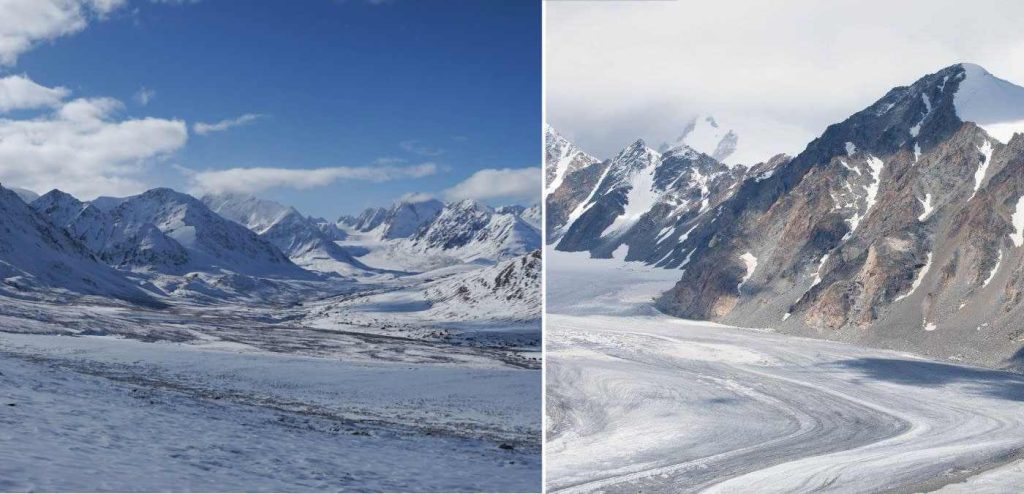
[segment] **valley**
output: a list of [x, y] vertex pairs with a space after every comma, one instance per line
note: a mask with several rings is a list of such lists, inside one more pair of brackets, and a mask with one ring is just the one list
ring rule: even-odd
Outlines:
[[[9, 213], [0, 221], [9, 233], [0, 242], [25, 247], [0, 250], [5, 279], [0, 288], [0, 396], [5, 440], [27, 445], [0, 453], [0, 488], [7, 490], [352, 490], [532, 491], [540, 486], [540, 231], [520, 218], [523, 207], [505, 215], [479, 203], [461, 203], [443, 227], [434, 223], [452, 207], [438, 202], [429, 215], [404, 223], [416, 205], [399, 202], [388, 220], [362, 232], [356, 225], [306, 217], [289, 207], [247, 196], [193, 197], [163, 188], [130, 198], [85, 202], [55, 191], [30, 201], [0, 188], [0, 205]], [[468, 210], [479, 222], [459, 222]], [[396, 224], [392, 238], [381, 232]]]

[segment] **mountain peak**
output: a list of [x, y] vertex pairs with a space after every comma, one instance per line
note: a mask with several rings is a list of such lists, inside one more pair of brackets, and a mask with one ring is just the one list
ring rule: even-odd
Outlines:
[[717, 161], [724, 163], [726, 159], [733, 155], [738, 148], [739, 138], [735, 131], [725, 126], [721, 125], [713, 115], [698, 115], [691, 120], [674, 143], [666, 143], [661, 146], [661, 150], [666, 153], [679, 147], [684, 146], [712, 157]]
[[1024, 133], [1024, 88], [1015, 84], [995, 76], [979, 65], [968, 63], [959, 64], [961, 77], [957, 91], [953, 98], [957, 115], [961, 120], [974, 122], [984, 129], [989, 135], [1006, 144], [1017, 133]]
[[972, 63], [968, 62], [961, 62], [950, 67], [954, 67], [958, 66], [962, 68], [969, 73], [988, 75], [992, 75], [985, 68], [977, 64]]
[[58, 189], [53, 189], [36, 199], [40, 201], [51, 202], [60, 202], [77, 203], [82, 204], [79, 200], [70, 194]]
[[559, 188], [567, 176], [599, 162], [600, 161], [584, 152], [574, 144], [560, 134], [550, 125], [545, 126], [545, 187], [547, 193], [551, 193]]

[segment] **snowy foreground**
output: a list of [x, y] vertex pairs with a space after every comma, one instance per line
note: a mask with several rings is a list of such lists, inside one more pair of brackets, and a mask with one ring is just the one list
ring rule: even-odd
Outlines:
[[584, 256], [548, 251], [547, 389], [547, 488], [553, 492], [888, 492], [1019, 492], [1024, 478], [1024, 376], [944, 363], [900, 353], [667, 317], [652, 310], [650, 299], [678, 280], [679, 271], [651, 270], [637, 264], [588, 259]]
[[536, 350], [457, 344], [394, 329], [382, 332], [378, 327], [388, 311], [374, 313], [374, 323], [338, 321], [315, 328], [301, 320], [310, 308], [201, 307], [184, 304], [152, 311], [98, 304], [63, 306], [5, 299], [0, 307], [0, 491], [540, 491], [540, 370]]

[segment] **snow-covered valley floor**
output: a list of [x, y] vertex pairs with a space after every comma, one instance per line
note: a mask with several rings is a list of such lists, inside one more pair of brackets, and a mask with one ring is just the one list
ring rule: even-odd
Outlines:
[[[95, 299], [68, 305], [6, 299], [0, 301], [0, 491], [286, 491], [537, 492], [541, 486], [541, 374], [538, 348], [494, 344], [476, 345], [430, 335], [410, 312], [380, 306], [370, 293], [414, 294], [420, 281], [368, 284], [342, 296], [354, 316], [313, 327], [303, 319], [311, 310], [340, 303], [329, 296], [308, 304], [275, 307], [234, 304], [203, 306], [180, 301], [168, 308], [148, 310]], [[532, 340], [539, 341], [539, 320], [534, 326]]]
[[734, 493], [857, 492], [1019, 492], [1024, 479], [1024, 376], [927, 360], [908, 354], [666, 317], [653, 310], [650, 299], [678, 280], [678, 271], [650, 270], [641, 265], [587, 259], [579, 255], [548, 251], [547, 387], [546, 485], [551, 492], [729, 492]]

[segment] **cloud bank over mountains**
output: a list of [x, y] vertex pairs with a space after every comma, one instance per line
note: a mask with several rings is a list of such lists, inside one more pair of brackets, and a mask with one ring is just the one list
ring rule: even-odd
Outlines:
[[[62, 87], [45, 87], [22, 75], [0, 78], [0, 182], [44, 192], [56, 187], [80, 197], [90, 198], [102, 195], [126, 195], [140, 192], [148, 186], [140, 179], [148, 164], [182, 148], [187, 143], [188, 133], [184, 121], [149, 117], [124, 118], [122, 102], [111, 98], [69, 98], [72, 92]], [[15, 110], [38, 110], [34, 116], [20, 119], [10, 118], [4, 115]]]

